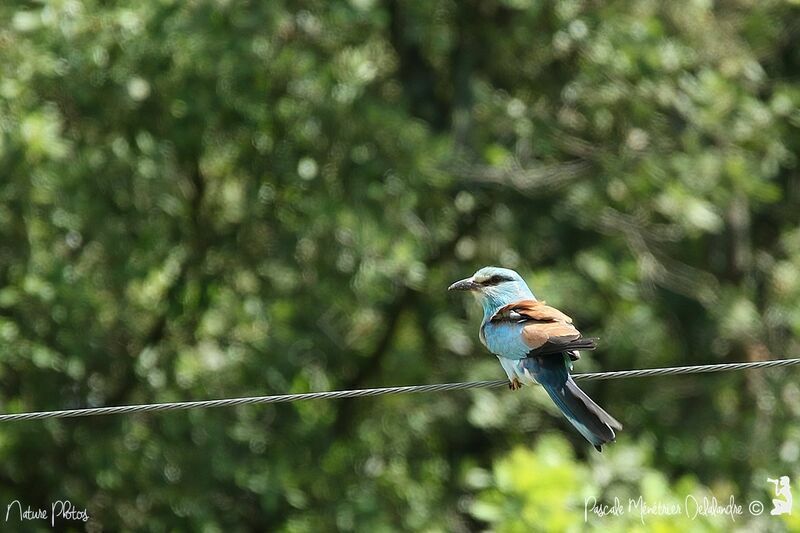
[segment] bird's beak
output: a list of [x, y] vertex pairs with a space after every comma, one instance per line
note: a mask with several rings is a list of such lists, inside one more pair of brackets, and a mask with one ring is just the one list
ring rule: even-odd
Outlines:
[[475, 290], [481, 286], [472, 279], [474, 278], [467, 278], [462, 280], [461, 280], [454, 283], [448, 287], [448, 291], [470, 291]]

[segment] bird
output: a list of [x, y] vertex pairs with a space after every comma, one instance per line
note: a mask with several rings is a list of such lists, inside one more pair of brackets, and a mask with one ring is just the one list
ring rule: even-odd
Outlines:
[[449, 286], [448, 291], [468, 291], [475, 295], [483, 310], [483, 318], [478, 335], [483, 345], [498, 358], [509, 380], [509, 388], [516, 391], [525, 383], [539, 383], [571, 424], [601, 453], [602, 445], [615, 441], [617, 431], [622, 430], [622, 425], [584, 393], [577, 385], [570, 374], [572, 362], [580, 359], [579, 350], [594, 350], [598, 339], [584, 337], [574, 325], [571, 318], [557, 309], [537, 299], [523, 278], [515, 270], [487, 265], [470, 277], [456, 282]]

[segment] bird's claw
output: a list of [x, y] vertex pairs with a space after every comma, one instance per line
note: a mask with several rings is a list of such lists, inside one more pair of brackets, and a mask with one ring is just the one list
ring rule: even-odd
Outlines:
[[521, 388], [522, 388], [522, 384], [516, 377], [509, 382], [509, 389], [513, 391], [515, 391]]

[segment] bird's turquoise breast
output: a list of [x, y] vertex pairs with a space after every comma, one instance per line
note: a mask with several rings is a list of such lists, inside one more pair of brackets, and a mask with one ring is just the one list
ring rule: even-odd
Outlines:
[[482, 324], [482, 334], [486, 347], [494, 354], [498, 356], [510, 359], [521, 359], [526, 357], [530, 349], [524, 342], [522, 336], [522, 330], [525, 323], [509, 322], [490, 322]]

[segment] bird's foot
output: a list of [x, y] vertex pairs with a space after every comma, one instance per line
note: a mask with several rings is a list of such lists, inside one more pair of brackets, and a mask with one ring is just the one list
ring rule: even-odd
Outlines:
[[509, 389], [513, 391], [515, 391], [521, 388], [522, 388], [522, 384], [516, 377], [509, 382]]

